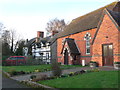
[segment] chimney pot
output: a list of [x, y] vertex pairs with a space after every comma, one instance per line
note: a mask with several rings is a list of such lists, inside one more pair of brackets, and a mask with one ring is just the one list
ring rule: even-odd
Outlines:
[[53, 36], [57, 33], [59, 32], [57, 31], [52, 31], [52, 36]]

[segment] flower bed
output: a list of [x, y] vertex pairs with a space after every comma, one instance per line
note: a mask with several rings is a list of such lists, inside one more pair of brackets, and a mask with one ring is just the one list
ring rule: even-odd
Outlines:
[[33, 75], [31, 76], [30, 77], [31, 82], [32, 81], [36, 82], [45, 80], [49, 80], [53, 79], [62, 78], [74, 76], [78, 75], [85, 74], [92, 72], [99, 72], [99, 69], [94, 69], [90, 70], [82, 70], [74, 72], [71, 72], [67, 74], [63, 74], [59, 76], [49, 76], [49, 77], [45, 74], [37, 76], [34, 76], [34, 78], [32, 78], [31, 77], [33, 77]]

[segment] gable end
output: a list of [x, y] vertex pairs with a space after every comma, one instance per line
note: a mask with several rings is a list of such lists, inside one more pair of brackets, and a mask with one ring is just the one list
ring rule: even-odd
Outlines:
[[105, 14], [107, 14], [114, 24], [119, 31], [120, 31], [120, 27], [119, 26], [115, 20], [109, 12], [109, 10], [107, 9], [105, 9], [98, 24], [98, 26], [97, 30], [93, 39], [92, 44], [93, 46], [93, 44], [98, 32], [102, 22]]

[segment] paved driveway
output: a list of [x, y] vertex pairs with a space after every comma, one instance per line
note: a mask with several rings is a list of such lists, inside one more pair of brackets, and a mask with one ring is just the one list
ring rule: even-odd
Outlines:
[[7, 78], [4, 76], [2, 76], [2, 86], [3, 90], [5, 88], [28, 88], [28, 87], [23, 85], [16, 81], [9, 78]]

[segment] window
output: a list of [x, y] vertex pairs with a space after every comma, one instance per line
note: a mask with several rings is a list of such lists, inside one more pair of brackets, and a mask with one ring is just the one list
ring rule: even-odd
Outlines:
[[10, 57], [9, 60], [22, 60], [26, 58], [23, 57]]
[[90, 33], [87, 32], [84, 38], [84, 39], [86, 42], [86, 54], [90, 54], [90, 40], [91, 38]]
[[49, 59], [49, 53], [46, 53], [46, 58]]

